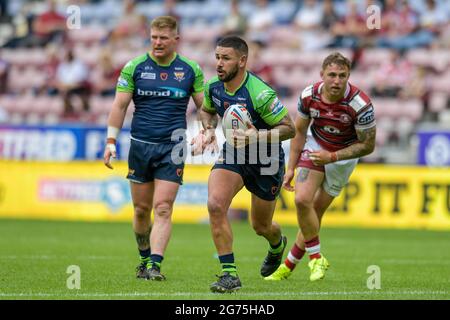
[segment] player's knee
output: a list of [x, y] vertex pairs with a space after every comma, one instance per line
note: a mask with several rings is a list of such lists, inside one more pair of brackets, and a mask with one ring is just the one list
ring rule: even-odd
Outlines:
[[162, 201], [155, 204], [154, 212], [155, 216], [157, 216], [163, 218], [170, 218], [172, 211], [172, 203], [166, 201]]
[[136, 218], [144, 220], [144, 219], [148, 219], [149, 216], [151, 211], [151, 207], [148, 205], [143, 203], [139, 203], [134, 205], [134, 213]]
[[208, 199], [208, 203], [207, 203], [209, 215], [213, 217], [218, 216], [220, 216], [226, 213], [227, 209], [222, 201], [219, 200], [212, 197]]
[[271, 224], [267, 224], [255, 223], [254, 225], [253, 223], [253, 228], [256, 234], [260, 236], [263, 236], [269, 233], [271, 228]]
[[301, 210], [304, 209], [310, 209], [314, 207], [312, 199], [309, 199], [309, 197], [301, 196], [301, 195], [295, 197], [295, 204], [297, 208]]

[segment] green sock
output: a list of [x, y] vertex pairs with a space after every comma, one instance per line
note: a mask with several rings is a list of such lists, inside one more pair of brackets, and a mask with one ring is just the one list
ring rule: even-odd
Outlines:
[[139, 255], [141, 263], [144, 264], [148, 265], [151, 260], [150, 257], [151, 251], [150, 249], [140, 250], [139, 248]]
[[277, 254], [283, 251], [283, 236], [281, 236], [279, 243], [274, 246], [272, 246], [269, 242], [269, 251], [272, 253]]
[[228, 272], [229, 274], [233, 276], [237, 276], [237, 269], [234, 258], [234, 254], [232, 253], [229, 254], [220, 256], [219, 257], [219, 261], [222, 267], [222, 273]]
[[224, 263], [226, 264], [222, 264], [222, 273], [228, 272], [229, 274], [233, 276], [237, 276], [237, 268], [235, 263]]
[[146, 264], [147, 265], [149, 264], [151, 260], [150, 261], [150, 257], [146, 257], [140, 256], [140, 260], [142, 264]]
[[157, 268], [161, 270], [161, 264], [162, 263], [158, 262], [151, 261], [151, 263], [147, 264], [147, 269], [151, 269], [152, 267], [153, 266], [159, 267]]
[[152, 263], [147, 266], [149, 269], [153, 266], [158, 267], [156, 268], [161, 269], [161, 264], [163, 260], [163, 256], [157, 254], [153, 254], [150, 256], [151, 262]]

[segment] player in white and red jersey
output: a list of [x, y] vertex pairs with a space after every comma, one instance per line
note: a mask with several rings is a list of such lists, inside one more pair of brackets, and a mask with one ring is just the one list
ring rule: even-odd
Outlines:
[[[310, 280], [315, 281], [323, 278], [329, 264], [320, 251], [319, 231], [322, 217], [334, 199], [346, 184], [360, 157], [370, 154], [374, 150], [376, 133], [374, 109], [369, 97], [355, 86], [348, 82], [350, 74], [350, 61], [339, 53], [333, 53], [324, 60], [320, 74], [323, 81], [310, 86], [303, 90], [298, 105], [298, 115], [296, 119], [296, 135], [291, 141], [290, 153], [288, 167], [284, 177], [283, 187], [290, 191], [295, 191], [295, 201], [300, 229], [296, 241], [283, 264], [271, 275], [264, 278], [268, 280], [281, 280], [287, 278], [306, 252], [309, 256]], [[296, 166], [299, 168], [294, 190], [291, 184]]]
[[347, 82], [343, 98], [334, 103], [328, 103], [323, 100], [323, 93], [325, 85], [323, 81], [307, 87], [303, 92], [298, 105], [299, 116], [307, 120], [311, 119], [315, 120], [311, 123], [311, 133], [321, 147], [329, 151], [336, 151], [344, 148], [358, 141], [356, 130], [372, 127], [375, 125], [373, 107], [367, 95], [356, 87]]

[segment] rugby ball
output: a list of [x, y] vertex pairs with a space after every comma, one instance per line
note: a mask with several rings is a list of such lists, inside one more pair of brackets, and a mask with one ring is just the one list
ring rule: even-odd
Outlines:
[[238, 104], [234, 104], [227, 108], [223, 115], [222, 122], [222, 126], [223, 132], [225, 137], [227, 137], [227, 131], [230, 135], [234, 129], [239, 129], [246, 130], [248, 129], [247, 122], [252, 123], [252, 119], [250, 114], [247, 110], [247, 108], [243, 106]]

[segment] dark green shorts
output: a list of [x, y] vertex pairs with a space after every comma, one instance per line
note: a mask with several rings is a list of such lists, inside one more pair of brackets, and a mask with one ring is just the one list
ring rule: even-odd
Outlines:
[[212, 169], [223, 169], [232, 171], [238, 173], [242, 178], [245, 186], [247, 190], [264, 200], [271, 201], [275, 200], [279, 194], [282, 184], [285, 171], [284, 153], [281, 147], [278, 154], [270, 157], [270, 164], [264, 165], [259, 162], [254, 163], [246, 161], [249, 159], [242, 160], [245, 162], [239, 162], [236, 156], [227, 158], [225, 155], [227, 147], [224, 143], [224, 146], [218, 160]]
[[216, 163], [211, 170], [218, 169], [223, 169], [232, 171], [240, 174], [248, 191], [254, 194], [260, 198], [267, 201], [273, 201], [278, 197], [282, 184], [285, 170], [284, 168], [284, 164], [281, 164], [279, 169], [276, 175], [261, 175], [260, 172], [261, 167], [256, 165], [244, 164], [232, 164]]
[[[131, 141], [128, 159], [128, 163], [129, 171], [127, 177], [130, 181], [141, 183], [151, 182], [155, 179], [170, 181], [182, 184], [185, 156], [181, 147], [173, 143], [169, 143], [151, 144], [138, 141], [132, 139]], [[173, 152], [174, 148], [176, 148], [177, 152]]]

